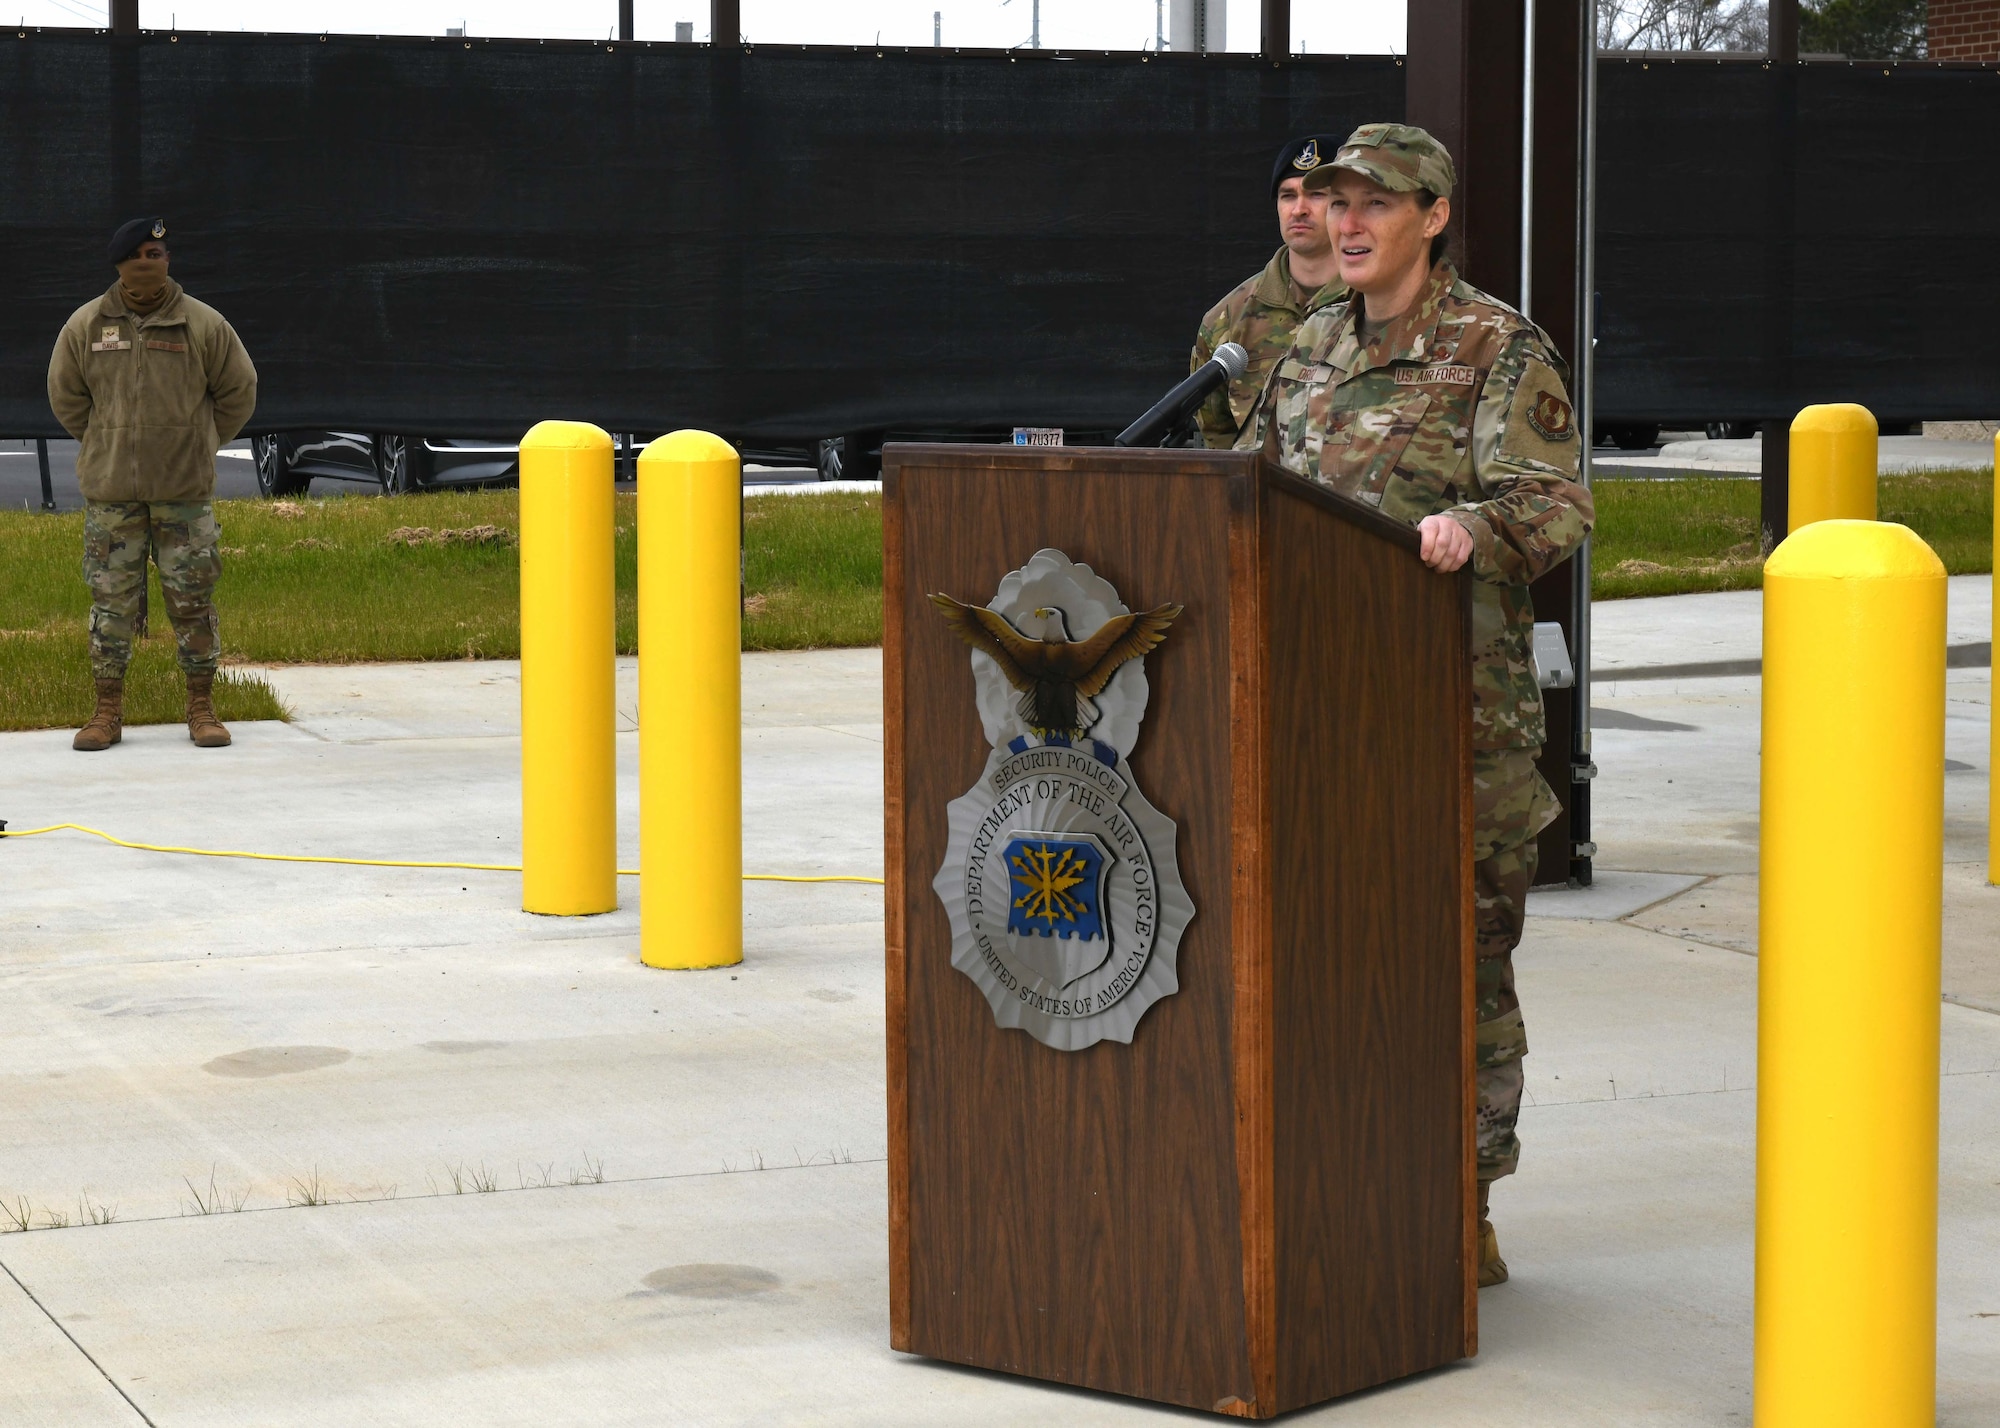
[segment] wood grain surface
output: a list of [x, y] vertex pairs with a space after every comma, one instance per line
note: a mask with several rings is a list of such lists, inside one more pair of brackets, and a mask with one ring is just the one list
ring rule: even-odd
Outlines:
[[[903, 995], [907, 957], [905, 901], [895, 894], [901, 886], [904, 855], [905, 767], [905, 660], [900, 656], [904, 646], [903, 517], [896, 471], [884, 473], [883, 532], [884, 612], [884, 799], [886, 842], [885, 972], [889, 992], [885, 1008], [887, 1055], [887, 1137], [890, 1165], [906, 1170], [909, 1163], [907, 998]], [[909, 1282], [908, 1175], [894, 1172], [888, 1186], [891, 1347], [911, 1352]]]
[[1279, 1350], [1276, 1397], [1281, 1408], [1319, 1401], [1460, 1358], [1467, 1344], [1471, 1005], [1469, 759], [1471, 697], [1465, 639], [1466, 575], [1440, 576], [1419, 565], [1399, 531], [1375, 529], [1380, 514], [1279, 474], [1266, 487], [1267, 726], [1275, 1083], [1273, 1181], [1276, 1189]]
[[[1017, 455], [1007, 448], [912, 448], [895, 453], [902, 528], [903, 787], [901, 908], [906, 944], [909, 1292], [910, 1347], [918, 1353], [1207, 1409], [1229, 1394], [1252, 1400], [1241, 1300], [1230, 1049], [1228, 482], [1211, 473], [1212, 458], [1055, 451]], [[967, 651], [921, 600], [932, 591], [984, 605], [1005, 574], [1049, 546], [1108, 578], [1131, 609], [1177, 600], [1187, 606], [1161, 649], [1146, 659], [1149, 708], [1129, 766], [1150, 800], [1177, 823], [1180, 871], [1197, 911], [1179, 946], [1180, 991], [1148, 1011], [1132, 1044], [1104, 1043], [1075, 1054], [1048, 1049], [1019, 1030], [1001, 1030], [974, 983], [950, 965], [950, 927], [930, 882], [945, 856], [945, 807], [977, 779], [986, 754]]]
[[[1470, 1148], [1469, 778], [1463, 582], [1421, 571], [1409, 528], [1233, 453], [903, 446], [885, 453], [885, 567], [891, 1343], [912, 1353], [1253, 1418], [1461, 1357], [1467, 1332], [1465, 1224]], [[950, 964], [950, 926], [930, 883], [945, 856], [945, 808], [977, 778], [986, 754], [967, 652], [924, 601], [934, 591], [984, 605], [1005, 574], [1048, 545], [1097, 570], [1133, 609], [1176, 600], [1187, 608], [1146, 666], [1151, 700], [1130, 769], [1152, 802], [1178, 825], [1177, 860], [1197, 912], [1179, 946], [1180, 990], [1148, 1010], [1133, 1040], [1068, 1054], [996, 1025], [984, 996]]]
[[1272, 1031], [1274, 993], [1270, 947], [1270, 888], [1266, 606], [1267, 582], [1262, 579], [1264, 503], [1259, 464], [1253, 456], [1231, 484], [1232, 628], [1246, 633], [1232, 648], [1230, 721], [1235, 805], [1231, 819], [1234, 865], [1232, 954], [1235, 962], [1233, 1024], [1235, 1043], [1236, 1154], [1243, 1244], [1243, 1288], [1255, 1397], [1240, 1410], [1246, 1416], [1266, 1416], [1277, 1401], [1278, 1336], [1277, 1207], [1273, 1152], [1275, 1094]]

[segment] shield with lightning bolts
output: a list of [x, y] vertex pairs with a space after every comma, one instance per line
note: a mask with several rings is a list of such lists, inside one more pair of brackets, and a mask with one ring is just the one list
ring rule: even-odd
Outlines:
[[1026, 832], [1011, 837], [1003, 852], [1013, 893], [1008, 905], [1006, 929], [1010, 950], [1054, 985], [1066, 988], [1101, 965], [1110, 948], [1103, 927], [1103, 884], [1107, 861], [1102, 846], [1090, 834]]

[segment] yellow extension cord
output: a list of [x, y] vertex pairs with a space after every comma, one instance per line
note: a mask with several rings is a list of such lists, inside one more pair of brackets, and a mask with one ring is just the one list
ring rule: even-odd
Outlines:
[[[410, 861], [260, 853], [234, 850], [215, 850], [128, 841], [97, 829], [72, 823], [61, 823], [40, 828], [0, 832], [0, 838], [26, 837], [66, 830], [78, 831], [96, 836], [121, 847], [152, 852], [290, 862], [368, 866], [520, 872], [520, 865], [444, 861]], [[853, 875], [804, 876], [765, 874], [743, 874], [743, 880], [812, 883], [849, 882], [882, 885], [884, 878]], [[616, 870], [620, 876], [639, 876], [639, 869], [620, 869]]]

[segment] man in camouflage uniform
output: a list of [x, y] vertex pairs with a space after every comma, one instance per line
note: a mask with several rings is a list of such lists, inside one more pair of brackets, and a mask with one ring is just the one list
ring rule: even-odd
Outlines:
[[255, 406], [256, 373], [237, 335], [217, 311], [188, 296], [167, 275], [166, 223], [158, 217], [130, 221], [115, 233], [107, 255], [120, 276], [105, 294], [75, 311], [57, 339], [48, 374], [49, 401], [58, 420], [80, 443], [76, 469], [86, 504], [83, 574], [93, 594], [90, 637], [97, 707], [72, 744], [77, 750], [102, 751], [121, 739], [123, 679], [134, 638], [145, 633], [148, 555], [156, 566], [187, 684], [189, 737], [200, 747], [227, 746], [231, 736], [212, 711], [212, 688], [219, 652], [219, 625], [211, 595], [220, 572], [219, 533], [211, 500], [218, 447], [237, 436]]
[[1411, 126], [1372, 123], [1356, 130], [1305, 182], [1329, 193], [1328, 223], [1352, 299], [1306, 321], [1238, 445], [1264, 449], [1291, 470], [1419, 527], [1422, 559], [1440, 572], [1473, 566], [1472, 629], [1478, 1180], [1482, 1287], [1508, 1276], [1487, 1212], [1490, 1184], [1516, 1168], [1525, 1034], [1511, 966], [1536, 865], [1535, 837], [1560, 811], [1555, 795], [1535, 769], [1546, 721], [1531, 656], [1533, 616], [1529, 585], [1569, 555], [1588, 535], [1594, 515], [1590, 492], [1577, 481], [1580, 444], [1553, 343], [1532, 321], [1460, 280], [1442, 248], [1455, 174], [1449, 155], [1429, 133]]
[[1336, 260], [1324, 219], [1325, 190], [1306, 192], [1303, 178], [1334, 152], [1337, 135], [1311, 135], [1292, 141], [1280, 151], [1273, 168], [1272, 184], [1283, 244], [1263, 270], [1237, 286], [1204, 316], [1191, 356], [1190, 372], [1206, 364], [1222, 344], [1234, 341], [1245, 348], [1250, 362], [1243, 376], [1212, 393], [1196, 416], [1204, 446], [1230, 448], [1254, 410], [1272, 369], [1290, 349], [1297, 329], [1307, 317], [1344, 297], [1347, 290], [1335, 272]]

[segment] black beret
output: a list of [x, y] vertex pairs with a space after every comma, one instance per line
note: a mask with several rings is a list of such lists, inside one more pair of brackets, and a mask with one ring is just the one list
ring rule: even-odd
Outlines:
[[1295, 138], [1281, 149], [1274, 164], [1271, 183], [1271, 192], [1274, 200], [1283, 181], [1289, 177], [1299, 177], [1331, 160], [1345, 139], [1345, 135], [1317, 134]]
[[154, 216], [130, 220], [120, 226], [113, 235], [108, 250], [108, 261], [115, 266], [126, 258], [136, 249], [148, 240], [163, 240], [168, 236], [165, 218]]

